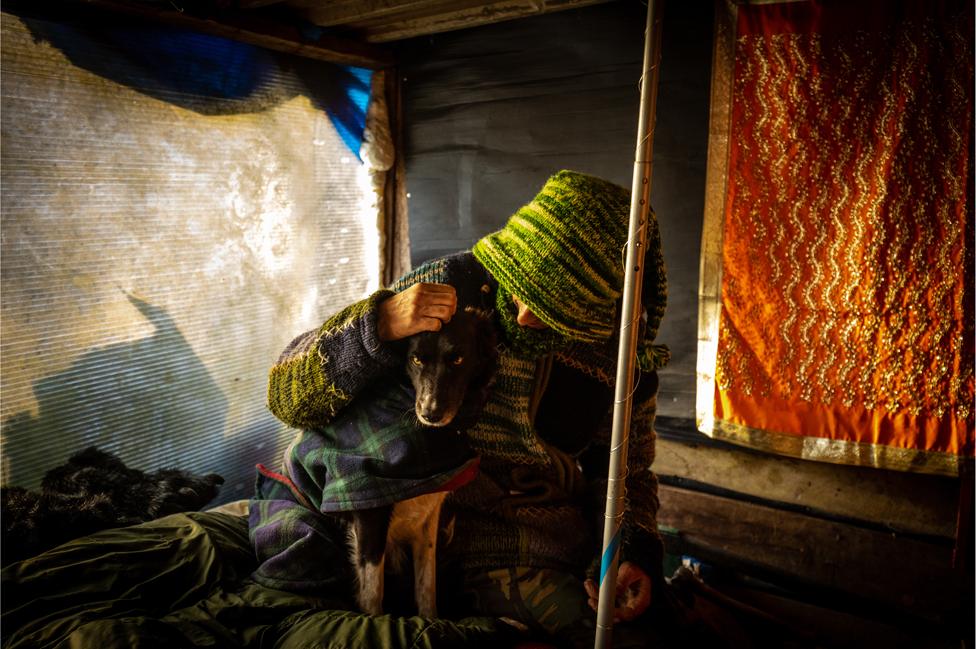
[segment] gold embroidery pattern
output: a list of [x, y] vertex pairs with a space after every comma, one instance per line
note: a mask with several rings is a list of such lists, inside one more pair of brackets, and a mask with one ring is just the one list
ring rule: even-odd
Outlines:
[[796, 33], [737, 37], [732, 102], [733, 143], [724, 229], [722, 300], [715, 377], [717, 390], [921, 416], [973, 418], [972, 305], [966, 303], [966, 270], [972, 251], [965, 224], [972, 212], [965, 193], [972, 121], [973, 52], [960, 19], [948, 36], [935, 23], [903, 23], [890, 35], [862, 34], [843, 42], [816, 34]]

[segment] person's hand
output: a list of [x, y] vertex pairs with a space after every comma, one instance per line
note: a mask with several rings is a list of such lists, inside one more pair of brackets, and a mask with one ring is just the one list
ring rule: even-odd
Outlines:
[[[651, 600], [651, 579], [639, 566], [625, 561], [618, 566], [613, 623], [633, 620], [647, 609]], [[589, 598], [588, 603], [594, 611], [598, 611], [599, 595], [599, 588], [594, 580], [589, 579], [583, 584]]]
[[378, 337], [384, 341], [395, 341], [425, 331], [438, 331], [444, 323], [449, 322], [457, 307], [456, 293], [453, 286], [433, 283], [417, 283], [380, 303], [378, 307]]

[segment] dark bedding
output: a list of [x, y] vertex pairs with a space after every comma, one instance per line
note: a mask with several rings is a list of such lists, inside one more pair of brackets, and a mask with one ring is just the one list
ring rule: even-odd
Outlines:
[[249, 579], [257, 563], [249, 543], [246, 517], [203, 512], [176, 514], [136, 526], [107, 530], [66, 543], [38, 556], [6, 566], [2, 572], [2, 610], [0, 634], [4, 648], [85, 647], [104, 649], [203, 647], [294, 648], [375, 648], [502, 647], [512, 639], [502, 625], [489, 618], [471, 618], [455, 621], [386, 615], [373, 617], [351, 611], [338, 599], [317, 599], [266, 588]]

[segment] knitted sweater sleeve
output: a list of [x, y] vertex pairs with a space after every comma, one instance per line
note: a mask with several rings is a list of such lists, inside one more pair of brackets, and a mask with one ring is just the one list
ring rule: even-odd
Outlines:
[[379, 290], [333, 315], [322, 325], [295, 338], [286, 348], [270, 371], [268, 389], [268, 408], [278, 419], [295, 428], [312, 428], [326, 424], [368, 384], [402, 366], [405, 357], [400, 345], [380, 341], [378, 334], [378, 304], [418, 282], [448, 282], [459, 257], [453, 256], [429, 262], [404, 275], [388, 288]]
[[270, 371], [268, 389], [268, 407], [277, 418], [292, 427], [309, 428], [326, 424], [367, 384], [403, 362], [395, 347], [380, 341], [377, 331], [377, 305], [394, 292], [389, 290], [379, 290], [368, 297], [345, 308], [331, 317], [322, 325], [295, 338], [286, 348]]
[[284, 351], [270, 371], [268, 391], [268, 408], [278, 419], [295, 428], [312, 428], [326, 424], [367, 385], [402, 366], [404, 354], [401, 344], [382, 342], [377, 335], [378, 306], [383, 300], [420, 282], [452, 283], [464, 277], [477, 275], [469, 267], [478, 268], [470, 254], [458, 254], [428, 262], [398, 279], [387, 289], [382, 289], [336, 313], [322, 325], [295, 338]]

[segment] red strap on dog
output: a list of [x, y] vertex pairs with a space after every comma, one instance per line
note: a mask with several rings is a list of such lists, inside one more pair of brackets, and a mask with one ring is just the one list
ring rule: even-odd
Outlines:
[[473, 480], [478, 473], [480, 462], [480, 457], [475, 457], [463, 470], [435, 491], [453, 491]]
[[267, 468], [262, 464], [257, 464], [256, 467], [259, 472], [266, 477], [281, 483], [285, 485], [302, 505], [309, 509], [315, 510], [311, 503], [304, 495], [288, 476], [271, 470]]

